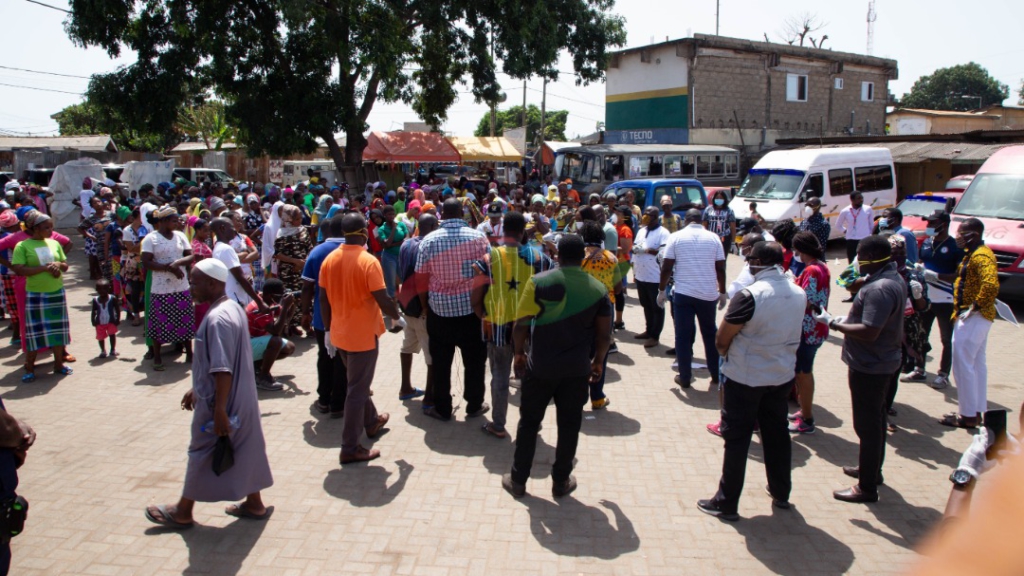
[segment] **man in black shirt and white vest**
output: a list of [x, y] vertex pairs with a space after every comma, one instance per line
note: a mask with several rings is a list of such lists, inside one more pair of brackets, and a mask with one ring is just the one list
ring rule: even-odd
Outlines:
[[732, 299], [716, 336], [716, 347], [723, 360], [721, 370], [722, 400], [721, 435], [725, 441], [723, 469], [718, 491], [712, 499], [698, 501], [697, 506], [703, 512], [730, 521], [738, 520], [737, 508], [744, 481], [747, 456], [755, 424], [759, 424], [768, 480], [767, 491], [776, 507], [788, 509], [791, 486], [791, 447], [787, 424], [787, 400], [794, 382], [797, 349], [799, 345], [806, 302], [806, 293], [782, 273], [783, 251], [781, 244], [763, 241], [753, 247], [747, 261], [755, 281]]

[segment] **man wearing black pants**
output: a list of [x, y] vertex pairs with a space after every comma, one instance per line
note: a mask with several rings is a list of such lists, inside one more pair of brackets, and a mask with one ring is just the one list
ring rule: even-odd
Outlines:
[[908, 288], [892, 262], [890, 243], [884, 238], [873, 234], [860, 242], [857, 253], [861, 273], [869, 277], [856, 295], [848, 318], [833, 318], [825, 311], [817, 317], [819, 321], [828, 323], [830, 328], [844, 335], [842, 359], [849, 367], [848, 375], [851, 394], [854, 429], [860, 441], [859, 467], [843, 467], [844, 474], [859, 479], [859, 483], [848, 489], [834, 492], [836, 500], [855, 503], [878, 501], [877, 487], [882, 483], [881, 466], [884, 458], [886, 427], [885, 403], [888, 389], [902, 362], [903, 314]]
[[767, 491], [776, 507], [788, 509], [791, 486], [791, 447], [787, 421], [787, 400], [793, 385], [797, 349], [800, 343], [806, 300], [804, 291], [782, 274], [783, 252], [781, 245], [773, 242], [761, 242], [752, 248], [747, 264], [756, 281], [735, 295], [716, 334], [716, 346], [723, 360], [721, 369], [722, 385], [721, 435], [725, 441], [725, 455], [718, 491], [712, 499], [697, 501], [698, 510], [731, 522], [738, 519], [737, 509], [744, 482], [749, 447], [755, 425], [759, 425], [768, 481]]
[[427, 310], [427, 331], [433, 371], [433, 406], [424, 410], [425, 415], [444, 421], [450, 420], [453, 411], [451, 393], [451, 370], [456, 348], [460, 348], [465, 368], [464, 389], [467, 417], [476, 417], [487, 413], [491, 407], [483, 402], [485, 390], [486, 343], [483, 338], [481, 321], [473, 311], [472, 294], [475, 283], [486, 281], [475, 274], [474, 264], [484, 259], [491, 249], [486, 234], [468, 226], [463, 219], [463, 205], [458, 199], [450, 198], [441, 205], [442, 221], [438, 229], [424, 237], [420, 244], [415, 266], [416, 285], [428, 289], [419, 293], [420, 304]]
[[846, 240], [846, 247], [848, 262], [852, 262], [857, 253], [859, 242], [871, 234], [874, 225], [873, 212], [871, 206], [864, 206], [863, 194], [856, 191], [850, 194], [850, 205], [842, 209], [836, 221], [837, 228], [843, 232]]
[[[516, 498], [525, 496], [535, 451], [537, 434], [548, 404], [553, 398], [557, 414], [558, 436], [555, 461], [552, 468], [553, 497], [567, 496], [577, 488], [576, 479], [571, 475], [582, 421], [582, 411], [588, 396], [588, 382], [600, 379], [611, 339], [613, 308], [604, 285], [580, 268], [585, 252], [584, 242], [578, 234], [566, 234], [560, 239], [558, 247], [560, 268], [533, 276], [523, 288], [518, 309], [519, 316], [513, 329], [515, 373], [523, 376], [522, 396], [512, 471], [502, 477], [502, 487]], [[526, 352], [529, 340], [529, 357]]]
[[657, 304], [660, 278], [660, 268], [658, 257], [668, 240], [670, 234], [661, 224], [660, 212], [656, 206], [649, 206], [645, 211], [646, 225], [639, 229], [634, 247], [634, 277], [637, 289], [638, 299], [644, 311], [645, 321], [645, 331], [635, 337], [644, 341], [644, 348], [650, 348], [658, 346], [665, 319], [665, 309]]
[[343, 243], [344, 239], [342, 224], [342, 216], [339, 215], [320, 224], [327, 237], [324, 242], [313, 249], [307, 257], [302, 273], [303, 285], [300, 302], [301, 318], [304, 329], [313, 331], [316, 337], [318, 350], [317, 361], [318, 384], [317, 391], [318, 398], [313, 405], [313, 409], [320, 414], [329, 413], [332, 418], [339, 419], [343, 417], [348, 384], [347, 370], [341, 355], [335, 354], [333, 358], [329, 355], [325, 341], [326, 334], [321, 315], [319, 299], [319, 273], [325, 259]]

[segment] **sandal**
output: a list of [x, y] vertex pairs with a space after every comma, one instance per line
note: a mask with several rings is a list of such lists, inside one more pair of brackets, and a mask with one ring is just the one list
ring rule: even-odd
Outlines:
[[53, 373], [55, 374], [67, 376], [73, 374], [73, 370], [69, 367], [63, 365], [60, 369], [55, 369]]
[[273, 511], [273, 507], [267, 507], [264, 513], [260, 515], [254, 513], [241, 504], [233, 504], [225, 509], [225, 513], [230, 516], [254, 520], [265, 520], [269, 518]]
[[154, 351], [150, 350], [143, 356], [143, 360], [152, 360], [154, 357]]
[[21, 378], [21, 382], [24, 383], [30, 383], [35, 381], [37, 376], [33, 373], [25, 373]]
[[508, 435], [505, 430], [499, 430], [494, 427], [492, 423], [488, 423], [482, 426], [482, 430], [487, 433], [492, 435], [497, 438], [501, 439], [505, 439]]
[[[145, 511], [145, 517], [152, 522], [161, 526], [173, 529], [183, 529], [192, 527], [194, 522], [183, 523], [176, 521], [168, 510], [168, 506], [164, 505], [157, 505], [159, 506], [147, 507]], [[160, 514], [159, 518], [154, 514], [151, 508]]]
[[977, 428], [978, 424], [977, 419], [969, 419], [957, 414], [946, 414], [943, 418], [938, 421], [939, 424], [950, 427], [968, 429], [972, 429]]
[[407, 394], [400, 394], [398, 398], [402, 401], [409, 400], [420, 397], [424, 395], [424, 391], [422, 389], [414, 388], [412, 392]]
[[164, 364], [160, 363], [156, 363], [154, 364], [153, 365], [153, 369], [156, 371], [160, 372], [165, 371], [165, 367]]

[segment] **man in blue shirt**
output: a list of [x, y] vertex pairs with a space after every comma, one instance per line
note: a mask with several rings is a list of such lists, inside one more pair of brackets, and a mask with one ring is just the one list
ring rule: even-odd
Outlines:
[[918, 245], [916, 237], [912, 231], [902, 226], [902, 220], [903, 216], [902, 211], [897, 208], [889, 208], [883, 211], [882, 218], [879, 219], [878, 225], [880, 231], [886, 230], [891, 231], [904, 237], [906, 245], [907, 257], [907, 262], [912, 265], [918, 263]]
[[312, 328], [317, 340], [318, 348], [317, 368], [318, 376], [317, 398], [312, 407], [321, 414], [330, 413], [331, 418], [343, 418], [348, 385], [347, 370], [340, 354], [335, 354], [333, 359], [328, 353], [325, 343], [325, 330], [320, 311], [319, 298], [319, 273], [324, 260], [343, 243], [342, 214], [323, 222], [321, 229], [326, 231], [327, 239], [311, 251], [307, 257], [302, 273], [303, 287], [301, 298], [301, 320], [303, 328], [308, 332]]

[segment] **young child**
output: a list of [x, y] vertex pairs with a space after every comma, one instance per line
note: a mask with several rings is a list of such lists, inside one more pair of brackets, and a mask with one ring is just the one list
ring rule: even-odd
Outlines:
[[750, 202], [749, 207], [750, 217], [756, 220], [760, 226], [764, 226], [765, 222], [764, 218], [758, 213], [757, 208], [757, 202]]
[[109, 337], [110, 343], [110, 357], [115, 358], [119, 355], [116, 351], [116, 335], [120, 321], [121, 307], [117, 299], [111, 296], [112, 288], [111, 282], [106, 279], [99, 279], [96, 284], [97, 296], [93, 298], [92, 303], [91, 321], [96, 330], [96, 334], [100, 349], [99, 358], [107, 358], [107, 354], [104, 340]]

